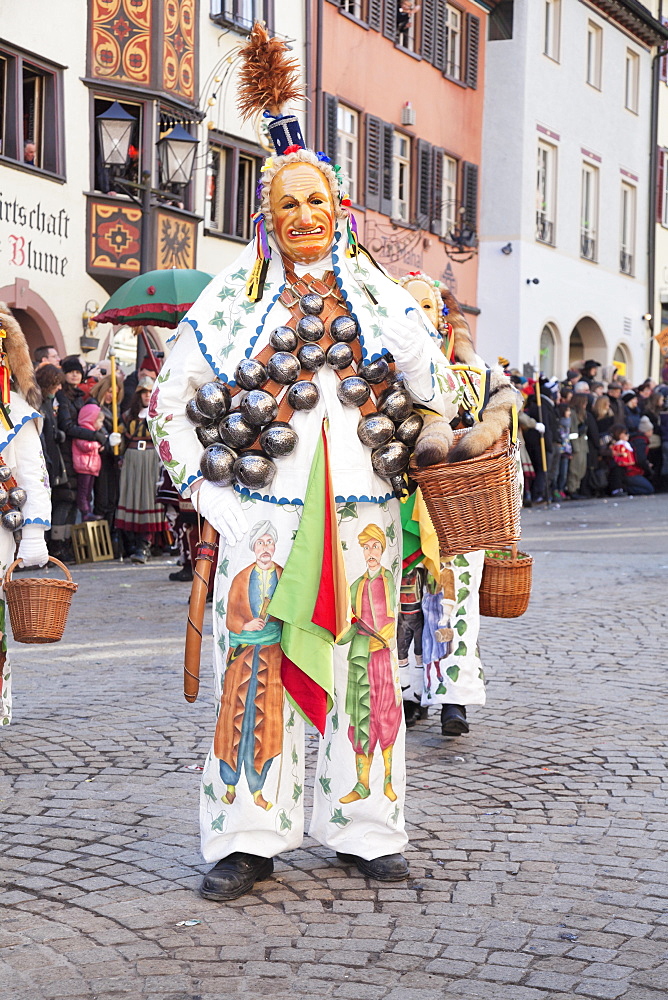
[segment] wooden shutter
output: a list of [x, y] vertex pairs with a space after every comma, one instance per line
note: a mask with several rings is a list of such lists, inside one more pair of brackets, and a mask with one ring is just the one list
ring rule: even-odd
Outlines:
[[438, 236], [446, 235], [442, 232], [443, 173], [443, 164], [444, 150], [439, 147], [432, 147], [432, 167], [431, 171], [432, 177], [432, 189], [433, 193], [431, 203], [431, 215], [429, 227], [432, 233]]
[[432, 205], [434, 193], [432, 178], [432, 145], [421, 139], [417, 140], [417, 224], [422, 229], [429, 229], [432, 217]]
[[434, 59], [435, 38], [438, 0], [423, 0], [422, 5], [421, 49], [422, 58], [433, 63]]
[[370, 28], [379, 31], [381, 30], [382, 16], [382, 0], [368, 0], [368, 5], [367, 22]]
[[474, 15], [468, 14], [466, 18], [466, 55], [465, 82], [469, 88], [477, 89], [478, 69], [480, 38], [480, 19]]
[[447, 14], [446, 0], [435, 0], [434, 52], [433, 57], [433, 65], [442, 72], [444, 72], [446, 63]]
[[381, 191], [382, 135], [383, 123], [379, 118], [366, 114], [365, 169], [366, 173], [365, 194], [365, 208], [379, 212], [381, 209]]
[[463, 220], [472, 231], [477, 234], [478, 172], [478, 166], [467, 162], [463, 163], [462, 184], [462, 206], [465, 210], [463, 214]]
[[382, 122], [382, 157], [381, 180], [381, 192], [380, 213], [392, 218], [393, 210], [393, 158], [394, 130], [392, 125]]
[[397, 19], [398, 3], [394, 0], [384, 0], [383, 11], [383, 34], [392, 41], [396, 42], [398, 37], [397, 28]]
[[656, 219], [659, 224], [664, 224], [663, 211], [663, 196], [665, 180], [666, 156], [666, 151], [661, 148], [657, 148], [657, 190], [656, 195], [657, 199], [656, 206]]
[[338, 162], [337, 140], [338, 136], [338, 102], [337, 98], [324, 92], [323, 97], [323, 120], [324, 124], [323, 145], [323, 150], [334, 164]]

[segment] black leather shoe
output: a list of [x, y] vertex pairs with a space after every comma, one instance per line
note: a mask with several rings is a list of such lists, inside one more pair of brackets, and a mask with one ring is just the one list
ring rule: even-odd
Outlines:
[[220, 861], [205, 875], [200, 888], [200, 895], [206, 899], [217, 901], [227, 901], [236, 899], [250, 891], [256, 881], [266, 879], [273, 873], [274, 867], [273, 859], [261, 857], [241, 852], [235, 852]]
[[416, 702], [407, 700], [403, 700], [403, 708], [406, 728], [412, 728], [418, 721], [420, 717], [420, 705]]
[[454, 737], [469, 733], [469, 726], [466, 717], [466, 707], [464, 706], [449, 704], [443, 704], [441, 711], [441, 730], [443, 735]]
[[185, 582], [192, 582], [193, 578], [193, 572], [191, 564], [188, 564], [180, 570], [169, 574], [168, 578], [170, 581]]
[[366, 860], [358, 856], [337, 852], [337, 858], [343, 862], [356, 865], [360, 872], [370, 878], [381, 881], [400, 881], [409, 877], [409, 866], [402, 854], [393, 854], [370, 860]]

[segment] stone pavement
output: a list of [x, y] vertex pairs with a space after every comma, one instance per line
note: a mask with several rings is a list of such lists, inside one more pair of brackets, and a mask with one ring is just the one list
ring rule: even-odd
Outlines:
[[528, 614], [518, 621], [483, 620], [481, 647], [489, 681], [488, 707], [471, 711], [472, 733], [455, 741], [441, 738], [435, 716], [408, 733], [411, 880], [388, 888], [368, 881], [313, 842], [279, 860], [274, 878], [259, 885], [253, 895], [224, 906], [204, 901], [194, 892], [202, 871], [196, 829], [199, 766], [209, 745], [213, 713], [206, 686], [194, 707], [182, 700], [180, 671], [187, 585], [169, 583], [164, 561], [143, 568], [112, 564], [74, 569], [80, 586], [64, 641], [55, 647], [14, 646], [15, 721], [0, 733], [0, 999], [5, 1000], [118, 1000], [184, 1000], [329, 998], [355, 1000], [578, 1000], [582, 998], [664, 1000], [668, 994], [668, 821], [665, 764], [668, 740], [665, 673], [665, 598], [668, 575], [668, 496], [593, 502], [526, 512], [524, 547], [536, 556], [534, 594]]

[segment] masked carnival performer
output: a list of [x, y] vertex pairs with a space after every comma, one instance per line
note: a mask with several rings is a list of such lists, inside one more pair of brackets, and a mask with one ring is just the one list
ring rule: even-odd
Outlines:
[[[419, 490], [402, 508], [404, 570], [401, 584], [402, 600], [399, 621], [401, 680], [407, 724], [412, 726], [431, 705], [441, 705], [441, 728], [443, 735], [453, 737], [469, 732], [466, 705], [485, 705], [486, 697], [484, 675], [478, 648], [480, 619], [478, 595], [484, 563], [484, 550], [458, 555], [441, 562], [434, 530]], [[414, 297], [437, 330], [442, 351], [451, 363], [484, 374], [489, 396], [479, 423], [474, 424], [474, 417], [466, 412], [460, 425], [471, 427], [464, 439], [450, 449], [452, 438], [442, 420], [428, 417], [416, 449], [416, 460], [420, 466], [480, 455], [509, 426], [510, 414], [518, 396], [499, 365], [490, 371], [474, 349], [469, 327], [455, 298], [444, 285], [421, 272], [409, 272], [399, 282]]]
[[404, 814], [404, 737], [395, 636], [396, 602], [401, 566], [401, 527], [398, 501], [411, 451], [423, 423], [413, 404], [426, 405], [449, 421], [456, 413], [459, 384], [433, 336], [430, 323], [408, 293], [387, 276], [359, 246], [338, 169], [324, 155], [305, 149], [296, 117], [282, 114], [283, 104], [297, 97], [296, 64], [286, 58], [284, 44], [256, 24], [245, 49], [240, 106], [246, 117], [263, 110], [277, 153], [264, 164], [258, 191], [261, 207], [254, 219], [256, 237], [234, 262], [212, 281], [180, 325], [175, 346], [156, 383], [149, 411], [152, 432], [163, 462], [183, 496], [188, 496], [220, 536], [214, 600], [215, 680], [219, 712], [215, 740], [204, 767], [200, 817], [203, 855], [215, 864], [202, 883], [201, 894], [216, 901], [237, 898], [273, 871], [273, 856], [300, 846], [303, 837], [304, 718], [316, 725], [321, 734], [310, 835], [372, 878], [389, 881], [406, 878]]
[[[41, 396], [35, 379], [29, 351], [23, 332], [7, 305], [0, 301], [0, 521], [0, 584], [12, 560], [19, 558], [24, 566], [44, 566], [49, 559], [44, 534], [51, 526], [51, 501], [48, 477], [40, 440], [42, 420], [39, 410]], [[0, 590], [0, 724], [8, 724], [11, 719], [12, 700], [10, 663], [7, 650], [7, 620], [4, 596]], [[15, 531], [21, 539], [16, 553]]]

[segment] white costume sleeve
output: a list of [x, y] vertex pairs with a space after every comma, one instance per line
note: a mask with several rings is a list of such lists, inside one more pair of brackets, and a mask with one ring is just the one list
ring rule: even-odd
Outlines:
[[192, 487], [202, 481], [199, 463], [203, 448], [196, 435], [195, 428], [186, 416], [185, 409], [187, 403], [201, 385], [216, 378], [215, 373], [202, 354], [192, 327], [186, 323], [181, 325], [178, 338], [166, 362], [156, 380], [149, 408], [149, 426], [162, 463], [167, 469], [174, 484], [184, 497], [190, 497]]
[[23, 510], [26, 525], [35, 524], [47, 529], [51, 527], [51, 494], [39, 433], [39, 421], [34, 419], [26, 422], [12, 441], [13, 463], [15, 467], [14, 474], [18, 485], [27, 492], [27, 500]]
[[457, 413], [461, 390], [458, 377], [449, 365], [417, 308], [409, 308], [404, 316], [394, 315], [383, 325], [383, 342], [395, 359], [397, 370], [403, 373], [407, 384], [416, 402], [421, 403], [448, 419], [452, 419]]

